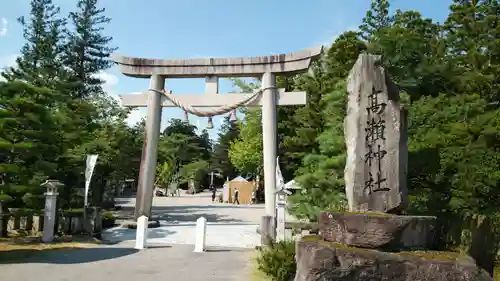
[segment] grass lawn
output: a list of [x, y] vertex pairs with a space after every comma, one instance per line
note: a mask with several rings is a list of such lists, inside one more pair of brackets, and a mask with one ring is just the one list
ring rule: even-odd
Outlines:
[[18, 236], [16, 237], [0, 238], [0, 264], [7, 263], [18, 262], [38, 254], [54, 251], [60, 251], [91, 247], [99, 243], [92, 238], [83, 236], [70, 236], [58, 237], [51, 243], [42, 243], [40, 236]]

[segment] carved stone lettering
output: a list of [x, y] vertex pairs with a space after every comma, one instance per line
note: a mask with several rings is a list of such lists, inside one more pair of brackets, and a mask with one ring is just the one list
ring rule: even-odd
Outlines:
[[386, 78], [385, 71], [379, 64], [380, 56], [361, 54], [348, 77], [348, 102], [347, 115], [344, 122], [344, 127], [347, 150], [347, 158], [345, 172], [346, 191], [350, 211], [398, 212], [405, 208], [407, 197], [406, 185], [407, 145], [406, 111], [399, 105], [397, 92], [389, 92], [395, 89]]

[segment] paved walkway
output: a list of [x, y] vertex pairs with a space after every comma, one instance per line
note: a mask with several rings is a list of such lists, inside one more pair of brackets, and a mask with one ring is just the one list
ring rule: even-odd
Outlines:
[[[265, 213], [263, 205], [246, 205], [212, 204], [210, 191], [194, 195], [182, 195], [178, 197], [155, 197], [153, 203], [153, 216], [160, 219], [161, 227], [148, 230], [148, 239], [150, 243], [170, 245], [175, 244], [195, 244], [195, 221], [202, 216], [208, 220], [206, 242], [208, 246], [246, 248], [253, 248], [260, 245], [260, 237], [256, 232], [261, 216]], [[135, 230], [118, 227], [104, 231], [103, 238], [115, 242], [122, 242], [135, 240]], [[116, 201], [124, 208], [116, 213], [121, 220], [132, 219], [135, 203], [135, 198], [120, 198]]]
[[229, 249], [213, 249], [205, 253], [193, 253], [191, 246], [183, 245], [155, 247], [141, 251], [134, 250], [130, 245], [124, 245], [118, 246], [104, 246], [93, 248], [52, 252], [38, 255], [21, 263], [13, 264], [0, 264], [0, 281], [81, 281], [85, 280], [100, 281], [122, 280], [127, 281], [148, 281], [167, 280], [190, 281], [247, 281], [250, 277], [252, 264], [251, 260], [252, 252], [247, 250]]
[[[162, 227], [149, 230], [148, 249], [140, 251], [134, 250], [135, 230], [120, 228], [108, 229], [102, 237], [119, 243], [112, 246], [100, 246], [93, 248], [42, 253], [20, 263], [12, 264], [0, 264], [0, 281], [81, 281], [85, 280], [100, 281], [122, 280], [129, 281], [177, 280], [182, 281], [249, 281], [252, 264], [251, 259], [253, 252], [249, 249], [259, 244], [260, 237], [256, 232], [257, 225], [264, 212], [263, 206], [240, 206], [211, 203], [211, 193], [205, 192], [194, 196], [186, 195], [179, 197], [158, 197], [154, 199], [153, 215], [161, 218]], [[195, 220], [201, 216], [207, 217], [207, 241], [208, 251], [204, 253], [192, 253], [195, 236]], [[122, 198], [117, 200], [124, 208], [117, 213], [121, 219], [129, 219], [133, 217], [135, 199]]]

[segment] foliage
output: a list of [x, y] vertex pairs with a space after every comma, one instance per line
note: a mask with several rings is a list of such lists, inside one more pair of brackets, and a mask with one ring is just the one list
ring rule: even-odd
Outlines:
[[99, 75], [100, 71], [108, 69], [112, 66], [112, 62], [109, 58], [112, 52], [118, 49], [110, 45], [113, 38], [103, 35], [103, 26], [110, 23], [110, 19], [104, 15], [105, 9], [98, 7], [98, 0], [79, 0], [76, 5], [78, 11], [69, 13], [69, 18], [74, 28], [67, 33], [67, 42], [64, 47], [64, 64], [69, 70], [69, 81], [73, 82], [74, 88], [71, 95], [76, 98], [84, 98], [102, 96], [103, 92], [102, 86], [103, 82]]
[[173, 161], [167, 161], [162, 164], [157, 165], [156, 177], [155, 186], [167, 187], [168, 185], [172, 180], [174, 176], [174, 172], [176, 168], [174, 163], [171, 162]]
[[[244, 120], [238, 121], [239, 137], [230, 143], [229, 158], [231, 162], [240, 173], [244, 175], [258, 175], [261, 173], [263, 157], [262, 152], [262, 136], [261, 113], [260, 108], [246, 108], [242, 110], [244, 112], [245, 116]], [[233, 79], [233, 85], [237, 87], [243, 92], [252, 92], [260, 87], [260, 83], [256, 81], [249, 82], [239, 79]]]
[[359, 55], [365, 48], [364, 44], [357, 38], [357, 34], [352, 32], [346, 32], [339, 37], [330, 48], [320, 67], [315, 68], [314, 73], [302, 78], [311, 95], [316, 95], [320, 97], [318, 104], [320, 111], [323, 129], [314, 140], [317, 146], [317, 150], [305, 155], [303, 159], [302, 167], [297, 171], [297, 180], [303, 189], [289, 199], [292, 203], [290, 212], [300, 218], [306, 218], [315, 221], [319, 212], [326, 209], [333, 210], [344, 210], [346, 203], [344, 192], [343, 170], [344, 170], [346, 153], [343, 136], [343, 122], [346, 100], [346, 92], [345, 77]]
[[203, 190], [203, 181], [206, 176], [208, 172], [209, 164], [206, 160], [198, 160], [193, 162], [192, 162], [182, 166], [180, 170], [180, 180], [187, 183], [192, 182], [194, 185], [194, 190], [189, 190], [193, 193]]
[[235, 167], [232, 163], [229, 158], [229, 152], [232, 141], [233, 142], [237, 139], [240, 133], [239, 130], [238, 123], [234, 121], [231, 121], [229, 117], [226, 117], [221, 127], [216, 144], [214, 146], [211, 158], [211, 165], [214, 170], [222, 174], [226, 178], [233, 178], [238, 175]]
[[52, 88], [61, 81], [60, 78], [63, 72], [61, 56], [63, 49], [61, 42], [64, 34], [66, 21], [60, 14], [60, 8], [54, 4], [52, 0], [31, 0], [30, 3], [31, 8], [29, 17], [22, 16], [17, 19], [23, 29], [23, 36], [26, 41], [21, 50], [21, 55], [16, 60], [16, 66], [10, 68], [1, 74], [9, 81], [20, 79], [38, 86], [47, 86]]
[[58, 147], [60, 134], [57, 130], [60, 116], [52, 108], [45, 106], [51, 104], [54, 93], [48, 89], [35, 87], [22, 82], [10, 82], [4, 83], [0, 82], [0, 117], [0, 157], [1, 161], [0, 170], [1, 193], [5, 193], [16, 199], [9, 204], [19, 204], [23, 201], [30, 207], [35, 207], [28, 203], [36, 202], [28, 199], [43, 195], [43, 188], [39, 186], [41, 182], [54, 173], [58, 155], [60, 151]]
[[256, 175], [260, 173], [263, 162], [263, 154], [261, 117], [261, 113], [259, 109], [248, 109], [245, 114], [245, 122], [239, 122], [238, 124], [240, 132], [239, 138], [231, 143], [231, 146], [229, 152], [229, 156], [230, 160], [240, 173], [247, 175]]
[[105, 212], [104, 214], [103, 212], [102, 223], [102, 227], [104, 228], [108, 228], [114, 226], [114, 225], [116, 221], [116, 217], [112, 214], [114, 213], [109, 212]]
[[257, 259], [258, 269], [263, 272], [267, 275], [271, 277], [273, 281], [291, 281], [295, 276], [296, 269], [295, 256], [295, 241], [282, 241], [274, 244], [269, 247], [263, 248], [260, 251], [260, 255]]
[[478, 95], [465, 95], [451, 96], [441, 95], [435, 98], [430, 97], [423, 98], [414, 103], [409, 109], [410, 118], [410, 136], [409, 149], [410, 153], [409, 182], [412, 198], [411, 203], [416, 211], [437, 214], [445, 210], [457, 213], [469, 212], [485, 214], [492, 214], [498, 212], [496, 200], [500, 194], [500, 152], [500, 109], [488, 110], [488, 102]]
[[77, 9], [69, 15], [69, 25], [59, 8], [50, 0], [30, 0], [31, 12], [28, 17], [20, 17], [25, 43], [15, 65], [2, 73], [8, 82], [1, 85], [2, 118], [1, 123], [2, 144], [0, 150], [3, 166], [1, 189], [12, 195], [13, 199], [9, 206], [40, 205], [42, 191], [39, 185], [47, 177], [55, 178], [65, 183], [65, 187], [60, 190], [59, 207], [81, 206], [79, 191], [83, 184], [86, 153], [98, 153], [99, 157], [91, 186], [94, 204], [100, 204], [105, 188], [116, 185], [125, 178], [137, 175], [138, 163], [130, 160], [140, 158], [140, 145], [137, 141], [136, 128], [130, 128], [124, 123], [129, 110], [120, 109], [115, 100], [104, 94], [102, 87], [104, 81], [96, 78], [111, 65], [108, 54], [115, 49], [109, 46], [111, 38], [102, 35], [104, 25], [110, 21], [103, 15], [104, 10], [98, 8], [98, 0], [81, 0], [77, 2]]

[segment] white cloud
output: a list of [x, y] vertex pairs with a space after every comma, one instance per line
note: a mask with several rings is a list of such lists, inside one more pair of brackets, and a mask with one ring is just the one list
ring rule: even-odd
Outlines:
[[115, 90], [115, 86], [118, 84], [119, 80], [117, 76], [108, 72], [102, 71], [96, 76], [100, 79], [104, 81], [103, 88], [103, 90], [109, 94], [112, 97], [120, 101], [118, 96]]
[[5, 36], [7, 34], [8, 30], [8, 21], [7, 19], [2, 17], [0, 20], [0, 36]]
[[141, 119], [146, 117], [146, 108], [136, 108], [130, 112], [128, 117], [126, 121], [129, 126], [133, 126], [138, 123]]

